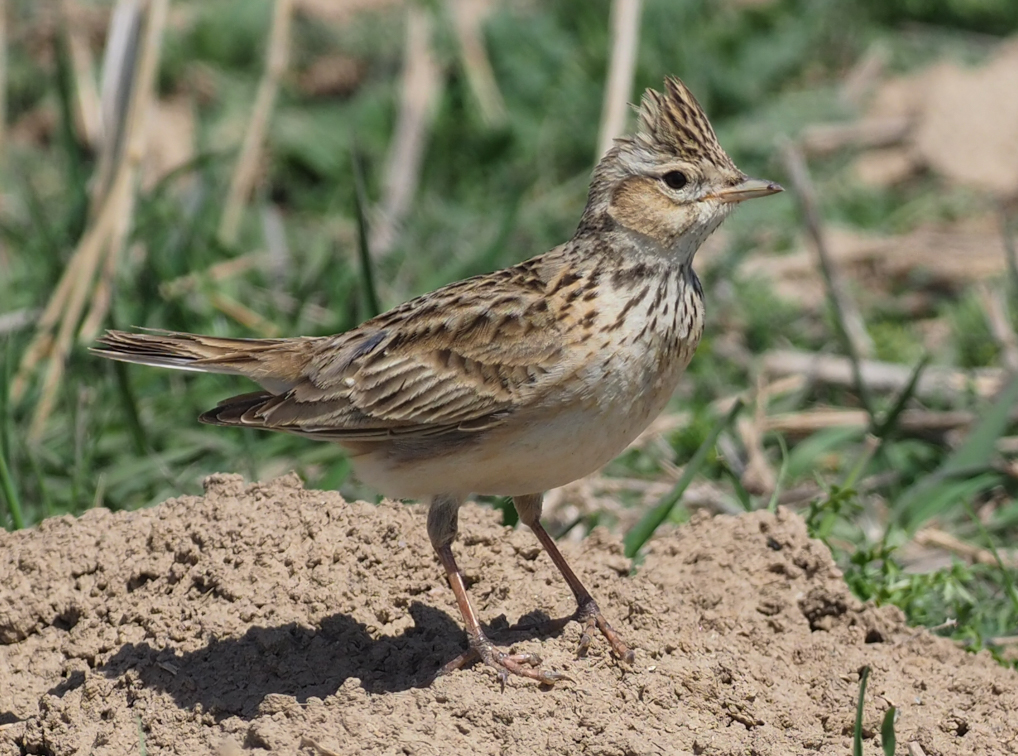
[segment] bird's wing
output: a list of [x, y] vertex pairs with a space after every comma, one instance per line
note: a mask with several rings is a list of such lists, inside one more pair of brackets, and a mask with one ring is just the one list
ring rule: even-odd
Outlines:
[[[268, 391], [229, 398], [201, 417], [204, 422], [265, 428], [333, 440], [367, 441], [483, 430], [494, 425], [573, 371], [564, 349], [570, 320], [548, 302], [578, 285], [578, 278], [566, 276], [547, 283], [537, 272], [537, 265], [523, 265], [455, 283], [395, 308], [342, 335], [321, 338], [243, 341], [175, 334], [152, 335], [112, 333], [100, 340], [101, 352], [111, 357], [186, 369], [243, 374], [261, 383]], [[127, 338], [142, 344], [125, 348]]]
[[202, 418], [211, 422], [263, 427], [336, 440], [383, 440], [388, 438], [479, 431], [497, 424], [519, 406], [557, 380], [563, 371], [563, 337], [559, 322], [549, 309], [541, 281], [528, 286], [521, 271], [511, 277], [494, 274], [458, 283], [394, 309], [343, 335], [312, 341], [298, 379], [288, 390], [267, 395], [257, 403], [251, 396], [239, 402], [228, 400]]

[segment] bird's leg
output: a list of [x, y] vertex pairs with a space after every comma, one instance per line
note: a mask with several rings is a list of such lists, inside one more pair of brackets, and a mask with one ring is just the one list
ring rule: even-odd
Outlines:
[[436, 496], [431, 501], [427, 521], [428, 534], [446, 573], [464, 621], [470, 649], [443, 666], [435, 676], [442, 675], [459, 668], [476, 657], [498, 671], [503, 687], [510, 673], [534, 679], [546, 685], [568, 678], [560, 673], [549, 672], [539, 669], [542, 660], [535, 654], [508, 654], [498, 650], [486, 636], [467, 595], [465, 584], [450, 547], [457, 533], [459, 507], [462, 502], [462, 498], [451, 496]]
[[545, 550], [561, 573], [576, 598], [578, 609], [572, 619], [585, 623], [577, 651], [579, 656], [585, 656], [592, 639], [592, 633], [595, 627], [605, 636], [615, 654], [621, 659], [632, 665], [635, 660], [635, 653], [626, 645], [604, 617], [597, 604], [568, 564], [552, 538], [543, 527], [540, 521], [543, 501], [543, 493], [514, 497], [513, 501], [521, 521], [533, 531]]

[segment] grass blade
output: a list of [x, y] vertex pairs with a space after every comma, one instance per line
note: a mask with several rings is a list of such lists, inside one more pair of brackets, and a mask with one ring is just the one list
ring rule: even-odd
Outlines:
[[977, 515], [968, 502], [966, 502], [966, 509], [971, 519], [976, 526], [985, 545], [991, 552], [1002, 577], [1002, 581], [1013, 609], [1018, 615], [1018, 592], [1011, 572], [1003, 562], [993, 540], [982, 521]]
[[1014, 376], [1011, 381], [998, 395], [991, 406], [984, 414], [965, 442], [947, 459], [942, 469], [945, 474], [955, 473], [966, 468], [987, 464], [994, 454], [997, 440], [1005, 434], [1010, 423], [1011, 410], [1018, 404], [1018, 376]]
[[883, 440], [892, 432], [902, 412], [915, 393], [920, 377], [930, 361], [929, 353], [924, 353], [914, 367], [906, 385], [896, 397], [894, 403], [879, 423], [875, 424], [872, 430], [872, 434]]
[[854, 301], [850, 298], [828, 250], [815, 189], [806, 160], [800, 148], [788, 140], [781, 149], [782, 162], [789, 177], [805, 228], [815, 247], [822, 276], [825, 283], [826, 297], [832, 312], [839, 337], [850, 360], [854, 381], [859, 398], [872, 421], [876, 417], [874, 404], [868, 387], [862, 377], [861, 362], [872, 350], [872, 343], [867, 333], [864, 320]]
[[[995, 475], [978, 475], [979, 472], [986, 472], [996, 452], [996, 442], [1009, 428], [1011, 411], [1018, 403], [1018, 375], [1000, 392], [961, 446], [951, 454], [934, 473], [916, 482], [902, 494], [892, 507], [905, 529], [914, 530], [930, 517], [937, 515], [960, 495], [971, 496], [982, 489], [978, 486], [993, 485], [1000, 477]], [[960, 482], [949, 480], [964, 476], [971, 478]], [[945, 481], [956, 490], [952, 493], [944, 487]]]
[[787, 476], [793, 481], [805, 477], [811, 477], [826, 455], [839, 453], [844, 449], [864, 440], [865, 436], [864, 429], [857, 426], [834, 426], [820, 431], [795, 445], [789, 452]]
[[381, 312], [381, 307], [374, 279], [373, 262], [369, 246], [368, 224], [366, 216], [367, 208], [367, 202], [362, 163], [358, 152], [355, 147], [351, 152], [352, 169], [355, 189], [354, 198], [354, 207], [358, 232], [358, 250], [362, 276], [362, 281], [369, 317], [373, 317]]
[[2, 449], [0, 449], [0, 482], [11, 518], [14, 529], [24, 529], [25, 523], [17, 491], [6, 460], [6, 456]]
[[881, 728], [881, 746], [885, 756], [895, 756], [896, 743], [895, 722], [897, 714], [897, 708], [891, 705], [883, 717]]
[[859, 693], [853, 737], [853, 756], [863, 756], [862, 739], [862, 730], [863, 712], [865, 692], [870, 671], [870, 666], [864, 666], [860, 671], [860, 684]]
[[755, 509], [752, 497], [743, 485], [740, 477], [728, 464], [724, 464], [722, 468], [722, 472], [728, 479], [732, 486], [737, 499], [745, 512], [750, 512]]
[[6, 356], [3, 373], [0, 382], [0, 485], [10, 513], [12, 524], [16, 530], [24, 528], [25, 523], [20, 501], [7, 457], [12, 447], [10, 435], [11, 413], [9, 400], [10, 368], [12, 362], [10, 358], [12, 350], [10, 339], [5, 346]]
[[729, 426], [743, 406], [742, 400], [736, 400], [727, 414], [716, 424], [685, 467], [680, 478], [671, 491], [651, 510], [644, 515], [640, 520], [625, 536], [624, 543], [626, 556], [632, 559], [666, 519], [706, 460], [708, 454], [715, 444], [719, 435]]
[[777, 437], [782, 456], [782, 462], [775, 487], [767, 507], [767, 510], [772, 513], [776, 512], [778, 506], [780, 495], [787, 477], [788, 470], [789, 452], [784, 438], [780, 433]]
[[878, 423], [875, 417], [871, 417], [870, 432], [878, 441], [874, 443], [866, 443], [858, 459], [841, 484], [843, 488], [853, 488], [868, 467], [871, 460], [880, 455], [891, 436], [901, 414], [915, 393], [919, 379], [930, 360], [929, 354], [924, 354], [914, 367], [907, 383], [895, 398], [893, 405]]
[[949, 511], [953, 505], [971, 500], [974, 496], [1000, 483], [1001, 476], [992, 472], [986, 472], [986, 467], [978, 469], [966, 469], [946, 478], [937, 471], [907, 490], [903, 496], [912, 494], [903, 511], [903, 526], [912, 531], [917, 530], [922, 524], [936, 516]]

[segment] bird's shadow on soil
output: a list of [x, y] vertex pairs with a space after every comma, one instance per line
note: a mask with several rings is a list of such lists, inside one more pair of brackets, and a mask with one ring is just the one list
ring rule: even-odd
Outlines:
[[[313, 697], [323, 699], [337, 692], [348, 679], [355, 678], [370, 693], [390, 693], [429, 685], [440, 667], [467, 649], [467, 636], [454, 619], [444, 612], [414, 601], [408, 609], [415, 624], [398, 636], [373, 638], [364, 624], [343, 613], [324, 618], [317, 629], [293, 623], [274, 627], [251, 627], [242, 637], [212, 640], [201, 649], [186, 653], [154, 648], [146, 643], [126, 644], [98, 669], [109, 678], [124, 679], [132, 670], [143, 685], [168, 692], [181, 708], [190, 709], [197, 704], [218, 719], [237, 716], [248, 720], [255, 717], [262, 702], [268, 694], [293, 695], [300, 704]], [[536, 626], [532, 629], [509, 629], [504, 617], [496, 619], [486, 630], [498, 644], [557, 634], [539, 626], [549, 620], [541, 611], [526, 616], [521, 624]], [[51, 692], [59, 695], [67, 691], [66, 684]]]

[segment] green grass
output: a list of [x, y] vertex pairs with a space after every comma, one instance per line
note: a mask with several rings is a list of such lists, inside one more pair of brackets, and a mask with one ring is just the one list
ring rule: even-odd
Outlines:
[[[447, 18], [439, 14], [435, 43], [445, 78], [414, 203], [391, 256], [371, 262], [364, 208], [376, 202], [396, 113], [403, 34], [399, 15], [366, 16], [345, 27], [329, 27], [300, 16], [294, 25], [293, 67], [300, 71], [322, 53], [340, 51], [363, 62], [363, 79], [349, 96], [310, 97], [287, 78], [271, 121], [264, 175], [246, 213], [237, 245], [227, 248], [215, 239], [222, 201], [261, 69], [271, 5], [267, 0], [181, 1], [190, 19], [168, 31], [159, 80], [163, 95], [205, 91], [195, 102], [197, 155], [188, 165], [140, 195], [108, 325], [161, 328], [237, 336], [256, 336], [212, 305], [212, 292], [243, 303], [285, 334], [321, 335], [349, 329], [368, 314], [455, 279], [523, 260], [569, 238], [581, 213], [594, 150], [608, 50], [608, 0], [572, 0], [502, 8], [486, 26], [486, 46], [509, 113], [505, 125], [488, 129], [476, 111]], [[802, 510], [815, 536], [827, 540], [860, 598], [899, 605], [913, 622], [942, 629], [977, 650], [1018, 627], [1013, 567], [962, 562], [919, 575], [906, 569], [900, 547], [920, 528], [932, 524], [984, 549], [1014, 543], [1018, 530], [1018, 485], [992, 451], [997, 438], [1018, 431], [1009, 418], [1018, 400], [1014, 383], [993, 402], [969, 392], [922, 402], [910, 395], [874, 397], [875, 448], [860, 430], [830, 429], [800, 440], [767, 435], [764, 448], [785, 492], [813, 484], [819, 492]], [[374, 497], [350, 476], [350, 466], [336, 447], [286, 436], [198, 426], [194, 418], [225, 395], [250, 390], [241, 380], [130, 367], [97, 359], [78, 344], [71, 356], [58, 407], [38, 445], [25, 442], [39, 382], [18, 405], [6, 401], [6, 389], [32, 334], [25, 329], [3, 336], [0, 405], [0, 519], [13, 529], [96, 505], [129, 510], [200, 490], [203, 475], [224, 469], [263, 479], [295, 468], [311, 486], [338, 488], [347, 496]], [[1018, 30], [1013, 2], [786, 0], [750, 7], [696, 0], [646, 0], [636, 86], [659, 86], [665, 73], [682, 75], [708, 110], [727, 149], [746, 172], [782, 181], [775, 145], [807, 124], [853, 117], [837, 96], [839, 78], [874, 41], [888, 46], [896, 72], [946, 55], [975, 60], [987, 50], [983, 36]], [[779, 254], [796, 246], [801, 222], [789, 192], [740, 209], [726, 225], [729, 249], [706, 275], [708, 330], [671, 409], [690, 412], [691, 422], [669, 438], [673, 462], [714, 481], [736, 507], [772, 508], [776, 496], [747, 494], [739, 482], [741, 459], [715, 451], [717, 428], [728, 449], [741, 448], [714, 405], [755, 385], [753, 358], [776, 347], [840, 353], [836, 325], [825, 313], [811, 314], [745, 275], [739, 263], [761, 245]], [[43, 142], [8, 141], [4, 146], [0, 216], [0, 313], [44, 306], [87, 221], [88, 182], [96, 165], [73, 125], [73, 79], [59, 33], [52, 54], [41, 54], [27, 33], [11, 37], [8, 86], [11, 123], [43, 108], [55, 121]], [[847, 154], [810, 162], [825, 218], [865, 231], [895, 233], [988, 210], [990, 198], [946, 187], [930, 175], [879, 193], [848, 179]], [[947, 335], [929, 363], [967, 368], [997, 365], [1000, 358], [974, 293], [938, 292], [934, 317]], [[264, 266], [219, 282], [200, 275], [214, 264], [266, 248], [261, 211], [271, 204], [283, 219], [289, 258], [281, 276]], [[893, 310], [864, 312], [880, 357], [913, 366], [926, 354], [920, 325]], [[980, 419], [967, 434], [935, 438], [904, 435], [893, 420], [903, 408], [970, 410]], [[861, 405], [854, 390], [810, 384], [771, 402], [769, 413]], [[626, 544], [632, 554], [664, 522], [680, 522], [690, 514], [678, 490], [664, 500]], [[655, 480], [663, 476], [662, 459], [635, 450], [609, 466], [609, 474]], [[42, 21], [35, 3], [13, 3], [12, 29], [36, 28]], [[187, 293], [170, 294], [165, 284], [196, 272], [200, 283]]]
[[[866, 687], [871, 670], [870, 666], [865, 666], [859, 670], [859, 693], [853, 730], [853, 756], [864, 756], [863, 741], [864, 736], [863, 719]], [[890, 704], [881, 721], [881, 730], [880, 737], [882, 750], [885, 756], [894, 756], [896, 745], [895, 723], [896, 715], [896, 707]]]
[[631, 558], [635, 557], [644, 545], [669, 517], [695, 476], [699, 473], [715, 445], [720, 434], [729, 427], [742, 408], [742, 402], [737, 400], [723, 418], [718, 421], [685, 466], [682, 475], [670, 492], [666, 495], [658, 505], [646, 513], [635, 526], [627, 532], [624, 541], [625, 555]]

